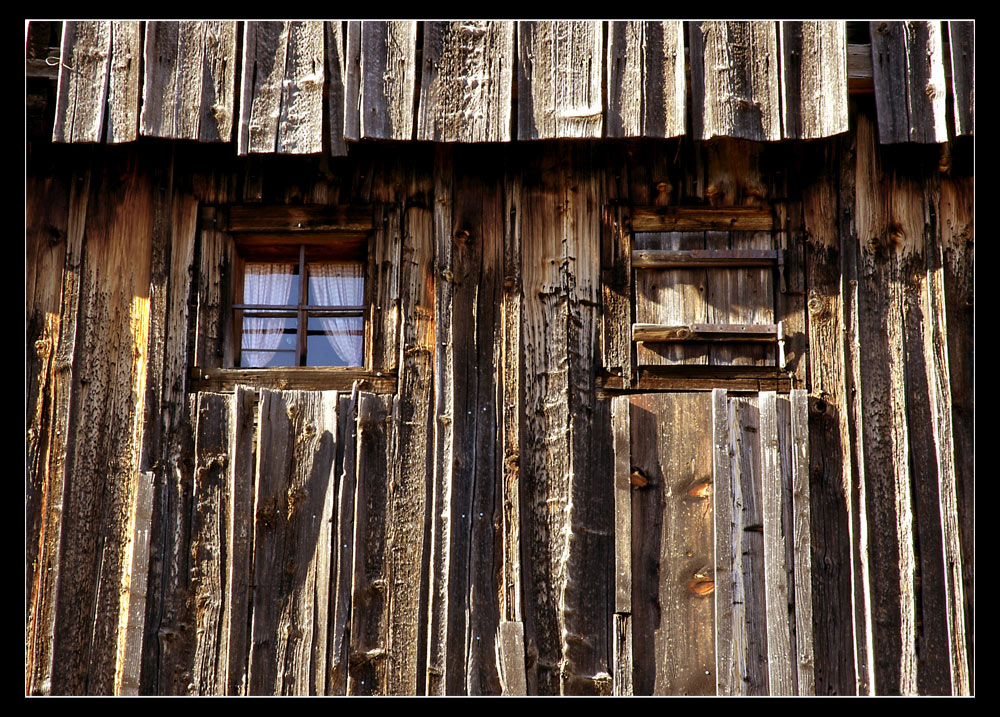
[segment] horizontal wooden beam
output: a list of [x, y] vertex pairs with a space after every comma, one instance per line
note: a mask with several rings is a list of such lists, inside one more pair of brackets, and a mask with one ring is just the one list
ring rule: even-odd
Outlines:
[[733, 393], [757, 392], [761, 390], [773, 390], [784, 394], [791, 390], [791, 378], [771, 367], [685, 366], [678, 365], [641, 369], [635, 384], [630, 384], [619, 376], [597, 376], [595, 380], [600, 398], [635, 391], [707, 391], [717, 388], [724, 388]]
[[235, 205], [227, 207], [220, 207], [216, 213], [217, 229], [235, 233], [331, 232], [338, 233], [367, 233], [373, 229], [372, 207], [363, 205], [273, 205], [269, 206]]
[[770, 231], [775, 227], [771, 211], [768, 207], [696, 207], [656, 206], [637, 206], [631, 210], [631, 229], [635, 232], [682, 231], [702, 231], [711, 230], [734, 231]]
[[396, 393], [396, 376], [354, 368], [323, 367], [249, 368], [235, 368], [225, 369], [192, 367], [189, 390], [197, 391], [233, 392], [237, 385], [278, 390], [327, 390], [350, 391], [357, 380], [360, 390], [376, 393]]
[[672, 325], [637, 323], [632, 326], [632, 336], [634, 341], [658, 342], [688, 342], [697, 341], [720, 342], [774, 342], [778, 340], [778, 324], [706, 324]]
[[704, 250], [659, 250], [641, 249], [632, 251], [632, 268], [647, 269], [713, 267], [738, 267], [773, 266], [779, 263], [781, 253], [776, 250], [728, 250], [724, 251]]

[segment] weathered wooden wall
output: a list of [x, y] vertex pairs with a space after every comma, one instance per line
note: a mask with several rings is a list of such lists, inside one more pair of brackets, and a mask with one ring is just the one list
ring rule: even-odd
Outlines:
[[[972, 180], [960, 145], [953, 157], [878, 146], [873, 102], [854, 108], [851, 133], [837, 140], [771, 146], [743, 140], [647, 140], [470, 147], [352, 145], [350, 157], [236, 157], [231, 146], [149, 143], [81, 149], [33, 139], [29, 149], [26, 240], [26, 692], [32, 694], [586, 694], [784, 690], [819, 694], [968, 693], [974, 680]], [[202, 335], [198, 316], [223, 315], [232, 259], [225, 237], [198, 208], [230, 204], [355, 204], [375, 207], [374, 270], [382, 314], [369, 354], [386, 375], [357, 392], [198, 390], [189, 373], [194, 363], [225, 362], [225, 329]], [[773, 245], [786, 249], [787, 291], [773, 291], [775, 317], [788, 321], [788, 379], [764, 365], [671, 375], [639, 364], [631, 337], [633, 207], [766, 208]], [[781, 559], [795, 617], [767, 618], [776, 603], [744, 604], [742, 636], [721, 644], [707, 582], [721, 587], [710, 486], [719, 429], [747, 441], [747, 465], [783, 479], [786, 506], [795, 504], [801, 484], [801, 398], [785, 403], [788, 387], [808, 390], [812, 625], [803, 626], [801, 526], [795, 521], [794, 543], [773, 530], [806, 514], [766, 502], [742, 507], [744, 542], [743, 588], [759, 594]], [[719, 655], [745, 655], [744, 684], [720, 688]], [[730, 386], [727, 428], [712, 422], [712, 387]], [[685, 635], [683, 665], [663, 660], [672, 635]], [[812, 629], [814, 661], [791, 646]], [[143, 485], [152, 476], [152, 512], [144, 526]], [[784, 656], [773, 674], [750, 654]], [[675, 563], [671, 550], [679, 541], [693, 553]], [[144, 563], [144, 603], [135, 592]], [[704, 661], [712, 675], [689, 672]]]

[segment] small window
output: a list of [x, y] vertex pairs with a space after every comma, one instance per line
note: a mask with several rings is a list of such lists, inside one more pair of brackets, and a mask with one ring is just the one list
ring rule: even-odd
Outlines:
[[242, 283], [242, 299], [234, 307], [234, 323], [240, 336], [236, 365], [247, 368], [306, 366], [328, 366], [361, 367], [364, 359], [364, 264], [361, 260], [310, 261], [318, 253], [301, 244], [297, 263], [245, 260]]

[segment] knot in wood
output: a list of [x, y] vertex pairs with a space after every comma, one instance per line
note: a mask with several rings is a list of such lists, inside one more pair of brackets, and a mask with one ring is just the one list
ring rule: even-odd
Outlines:
[[807, 307], [810, 314], [815, 315], [821, 314], [825, 308], [823, 299], [814, 290], [810, 292], [810, 296], [807, 302]]
[[34, 346], [36, 354], [40, 356], [47, 354], [49, 351], [50, 346], [50, 342], [46, 339], [40, 339], [35, 342]]

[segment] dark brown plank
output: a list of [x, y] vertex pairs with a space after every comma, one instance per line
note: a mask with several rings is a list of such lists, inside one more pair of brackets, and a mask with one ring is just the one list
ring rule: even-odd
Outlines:
[[778, 251], [754, 249], [742, 250], [665, 250], [641, 249], [632, 251], [632, 267], [639, 269], [664, 268], [682, 268], [746, 266], [776, 266], [778, 261]]
[[654, 22], [621, 21], [608, 23], [607, 74], [607, 137], [675, 137], [685, 133], [685, 100], [686, 92], [684, 38], [683, 25], [678, 21]]
[[584, 21], [544, 21], [540, 22], [519, 22], [518, 27], [518, 138], [522, 140], [579, 137], [600, 138], [602, 131], [603, 116], [601, 91], [602, 81], [601, 74], [603, 37], [601, 23]]
[[355, 500], [357, 489], [357, 409], [358, 391], [354, 390], [351, 395], [340, 394], [338, 410], [336, 472], [337, 488], [334, 556], [335, 572], [331, 579], [331, 622], [329, 636], [329, 674], [327, 686], [327, 695], [345, 695], [347, 689], [350, 630], [351, 591], [354, 566], [354, 546]]
[[423, 22], [423, 54], [416, 138], [420, 140], [463, 142], [502, 142], [511, 140], [512, 80], [514, 52], [514, 23], [509, 21], [467, 21], [463, 22]]
[[631, 212], [631, 225], [634, 232], [656, 232], [679, 231], [687, 232], [708, 231], [770, 231], [774, 224], [770, 209], [756, 206], [738, 207], [731, 206], [719, 207], [635, 206]]
[[707, 140], [714, 136], [738, 137], [758, 141], [773, 141], [781, 139], [781, 126], [776, 23], [763, 21], [737, 22], [693, 22], [689, 26], [694, 137]]

